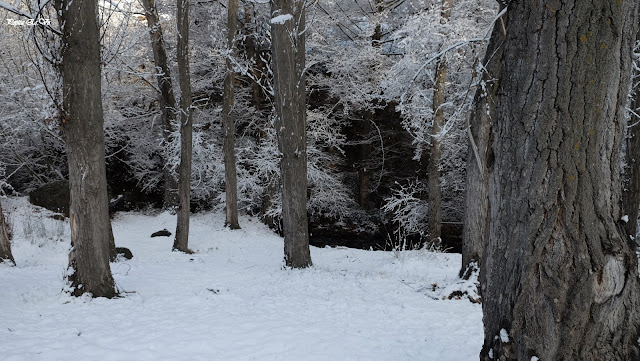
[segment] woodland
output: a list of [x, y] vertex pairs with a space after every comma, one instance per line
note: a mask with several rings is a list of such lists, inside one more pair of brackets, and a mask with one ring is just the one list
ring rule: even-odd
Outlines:
[[[242, 294], [234, 259], [256, 251], [246, 266], [259, 268], [273, 282], [301, 289], [309, 281], [302, 303], [323, 299], [321, 273], [349, 278], [344, 290], [377, 285], [394, 293], [386, 272], [414, 293], [384, 300], [421, 313], [419, 305], [458, 301], [442, 310], [464, 309], [481, 318], [483, 330], [466, 326], [464, 317], [453, 322], [471, 340], [464, 351], [484, 360], [640, 360], [640, 289], [636, 238], [640, 191], [640, 142], [637, 88], [640, 69], [639, 1], [561, 0], [546, 2], [478, 0], [140, 0], [17, 0], [14, 5], [0, 0], [0, 201], [0, 232], [0, 287], [20, 289], [26, 276], [41, 266], [66, 265], [51, 302], [101, 308], [145, 299], [134, 287], [151, 291], [118, 270], [124, 264], [133, 272], [163, 260], [174, 277], [198, 262], [230, 279], [223, 296], [271, 300], [272, 293]], [[455, 342], [441, 341], [449, 349], [437, 354], [415, 346], [402, 355], [380, 353], [372, 358], [456, 360]], [[279, 348], [262, 333], [247, 335], [275, 351], [228, 359], [288, 359], [301, 350]], [[163, 228], [171, 243], [162, 250], [143, 240], [132, 223], [149, 233], [148, 224]], [[196, 295], [198, 308], [222, 291], [194, 282]], [[51, 233], [42, 225], [35, 239], [30, 214], [47, 215], [38, 222], [66, 229]], [[0, 307], [13, 309], [24, 291], [15, 291]], [[29, 323], [14, 317], [5, 338], [18, 337], [11, 329]], [[354, 351], [331, 356], [337, 359], [368, 357]], [[379, 254], [389, 256], [393, 266], [380, 266]], [[342, 264], [342, 255], [368, 267]], [[279, 287], [279, 298], [298, 299]], [[17, 347], [11, 358], [30, 358]], [[183, 287], [170, 281], [161, 292]], [[207, 246], [207, 228], [217, 239]], [[446, 315], [420, 314], [441, 321]], [[308, 359], [323, 359], [322, 349]], [[133, 359], [154, 358], [154, 352]], [[195, 320], [184, 328], [201, 327]], [[36, 289], [52, 293], [43, 283]], [[328, 325], [318, 333], [336, 331]], [[277, 242], [281, 253], [270, 252]]]

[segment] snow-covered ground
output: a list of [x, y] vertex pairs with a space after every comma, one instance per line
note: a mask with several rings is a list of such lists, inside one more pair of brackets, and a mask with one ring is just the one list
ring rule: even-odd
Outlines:
[[134, 259], [110, 264], [122, 297], [117, 299], [74, 298], [62, 293], [70, 237], [67, 223], [51, 219], [48, 211], [29, 205], [25, 198], [2, 199], [5, 211], [13, 225], [13, 254], [18, 267], [0, 266], [0, 360], [322, 360], [439, 360], [477, 360], [483, 339], [480, 305], [464, 300], [440, 300], [456, 285], [460, 255], [412, 251], [398, 253], [340, 248], [311, 248], [313, 267], [302, 270], [283, 269], [283, 240], [256, 219], [241, 217], [241, 230], [233, 231], [223, 228], [223, 214], [197, 214], [191, 220], [190, 248], [197, 252], [192, 255], [171, 252], [172, 237], [150, 237], [151, 233], [165, 228], [174, 232], [175, 217], [166, 213], [155, 214], [121, 213], [112, 221], [117, 245], [127, 247], [134, 253]]

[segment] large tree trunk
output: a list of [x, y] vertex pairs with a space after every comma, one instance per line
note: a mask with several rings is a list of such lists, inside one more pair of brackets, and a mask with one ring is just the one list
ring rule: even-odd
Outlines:
[[181, 92], [180, 105], [180, 123], [181, 145], [178, 187], [179, 205], [177, 216], [177, 225], [175, 238], [173, 246], [173, 250], [191, 253], [188, 248], [188, 244], [190, 213], [191, 167], [192, 157], [192, 115], [191, 106], [192, 98], [191, 91], [188, 47], [189, 37], [189, 0], [177, 0], [177, 28], [178, 32], [177, 49], [177, 57], [179, 77], [179, 83]]
[[[176, 105], [171, 76], [170, 69], [164, 44], [162, 28], [160, 23], [155, 0], [142, 0], [152, 45], [157, 81], [160, 92], [159, 101], [162, 114], [161, 120], [164, 143], [167, 145], [173, 141], [172, 136], [176, 119], [176, 113], [175, 109]], [[173, 209], [178, 206], [177, 183], [176, 175], [171, 171], [171, 167], [166, 163], [167, 155], [162, 158], [165, 160], [164, 169], [164, 207], [167, 209]]]
[[109, 263], [110, 241], [110, 225], [107, 190], [101, 89], [100, 48], [97, 5], [96, 0], [56, 0], [56, 7], [61, 18], [63, 37], [62, 57], [63, 101], [62, 128], [67, 148], [71, 201], [70, 205], [71, 249], [69, 256], [69, 280], [73, 289], [72, 294], [78, 296], [87, 292], [96, 297], [113, 297], [117, 295]]
[[229, 0], [228, 7], [228, 37], [227, 41], [228, 51], [226, 62], [226, 72], [224, 82], [223, 117], [223, 128], [224, 136], [223, 147], [225, 170], [226, 215], [226, 224], [232, 229], [239, 229], [237, 202], [237, 180], [235, 150], [235, 126], [234, 119], [231, 113], [233, 108], [234, 100], [234, 80], [235, 76], [234, 67], [229, 57], [235, 57], [236, 51], [235, 39], [237, 30], [237, 22], [238, 0]]
[[7, 229], [7, 226], [1, 204], [0, 202], [0, 263], [6, 262], [10, 262], [14, 266], [16, 264], [11, 251], [11, 242], [9, 233]]
[[282, 193], [282, 207], [285, 261], [287, 266], [297, 268], [309, 267], [311, 263], [306, 203], [307, 189], [306, 117], [306, 95], [304, 71], [305, 61], [305, 17], [304, 0], [275, 0], [272, 4], [272, 14], [274, 18], [271, 25], [276, 117], [276, 124], [279, 147], [282, 154], [281, 165]]
[[530, 360], [534, 355], [541, 360], [638, 360], [639, 299], [638, 266], [635, 245], [623, 233], [621, 205], [621, 147], [638, 8], [638, 1], [563, 0], [554, 3], [510, 1], [496, 102], [496, 122], [493, 127], [495, 161], [489, 180], [491, 222], [482, 275], [483, 314], [485, 342], [480, 356], [482, 360]]
[[465, 208], [463, 223], [462, 264], [460, 276], [468, 275], [467, 270], [471, 264], [481, 264], [485, 247], [489, 233], [489, 202], [488, 187], [489, 181], [488, 168], [492, 158], [490, 134], [491, 136], [491, 127], [495, 118], [495, 102], [498, 86], [497, 78], [500, 74], [505, 34], [503, 30], [503, 23], [507, 16], [503, 15], [494, 25], [490, 40], [482, 64], [476, 68], [481, 72], [481, 82], [476, 92], [472, 109], [469, 115], [468, 133], [469, 137], [468, 153], [466, 165]]
[[[440, 242], [442, 220], [441, 211], [442, 207], [441, 192], [440, 169], [439, 169], [442, 151], [440, 140], [440, 134], [445, 124], [444, 110], [445, 96], [446, 89], [445, 88], [447, 68], [446, 60], [443, 56], [438, 62], [436, 68], [435, 86], [433, 97], [433, 103], [434, 119], [432, 129], [431, 145], [429, 162], [428, 167], [428, 194], [429, 216], [428, 220], [429, 242]], [[445, 24], [449, 21], [453, 4], [453, 0], [442, 0], [441, 23]]]
[[[638, 216], [640, 204], [640, 119], [637, 115], [640, 110], [640, 71], [634, 67], [632, 84], [633, 96], [630, 106], [634, 113], [632, 114], [627, 128], [626, 149], [626, 162], [625, 177], [623, 185], [623, 211], [627, 217], [627, 221], [625, 225], [626, 236], [627, 235], [638, 243], [637, 234]], [[636, 36], [636, 46], [640, 41], [640, 31]], [[639, 60], [637, 58], [633, 60], [638, 64]]]

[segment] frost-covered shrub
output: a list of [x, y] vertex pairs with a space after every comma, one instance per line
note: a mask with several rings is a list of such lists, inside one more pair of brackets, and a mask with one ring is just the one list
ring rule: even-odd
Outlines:
[[426, 188], [422, 183], [415, 181], [410, 181], [407, 185], [397, 184], [391, 196], [385, 199], [385, 203], [382, 209], [392, 215], [392, 221], [397, 224], [397, 232], [402, 238], [415, 235], [422, 239], [428, 235], [427, 219], [428, 213], [428, 204], [426, 200], [422, 199], [421, 195], [426, 193]]

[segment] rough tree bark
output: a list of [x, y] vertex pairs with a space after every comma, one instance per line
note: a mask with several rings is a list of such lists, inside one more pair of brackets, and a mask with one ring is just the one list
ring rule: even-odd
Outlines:
[[189, 38], [189, 0], [177, 0], [177, 29], [178, 33], [177, 48], [177, 56], [180, 90], [181, 90], [179, 119], [180, 123], [181, 144], [178, 189], [179, 205], [177, 215], [177, 225], [175, 238], [173, 246], [173, 250], [188, 253], [192, 253], [188, 248], [189, 225], [190, 219], [191, 161], [192, 163], [192, 116], [191, 105], [192, 99], [191, 90], [188, 46]]
[[[429, 208], [428, 229], [430, 242], [439, 242], [441, 235], [441, 230], [442, 220], [441, 211], [442, 207], [441, 192], [440, 169], [439, 169], [442, 151], [440, 141], [440, 133], [444, 127], [445, 123], [444, 112], [443, 106], [445, 102], [445, 88], [447, 68], [446, 58], [442, 57], [437, 63], [436, 68], [435, 87], [433, 97], [433, 105], [434, 117], [432, 131], [429, 163], [428, 164], [428, 202]], [[445, 24], [449, 21], [453, 4], [453, 0], [442, 0], [441, 23]]]
[[[628, 133], [626, 141], [626, 165], [625, 180], [623, 194], [623, 206], [624, 212], [628, 219], [625, 225], [625, 234], [638, 243], [638, 239], [636, 239], [637, 231], [637, 222], [640, 204], [640, 125], [636, 124], [628, 128]], [[638, 94], [634, 94], [634, 99], [632, 102], [632, 109], [638, 109], [640, 106], [640, 99], [638, 99]], [[631, 118], [631, 124], [638, 122], [640, 118], [633, 116]]]
[[462, 263], [460, 277], [467, 277], [476, 267], [469, 268], [473, 263], [481, 265], [485, 246], [489, 233], [489, 198], [488, 194], [489, 176], [488, 166], [492, 158], [490, 134], [491, 136], [491, 127], [495, 118], [495, 101], [497, 94], [498, 84], [497, 80], [501, 70], [501, 65], [505, 35], [503, 25], [507, 15], [503, 15], [495, 23], [485, 55], [481, 65], [477, 67], [481, 73], [481, 81], [475, 95], [473, 106], [469, 115], [468, 131], [469, 139], [468, 153], [466, 165], [465, 208], [463, 224]]
[[229, 0], [227, 9], [228, 11], [228, 24], [227, 45], [226, 72], [224, 82], [223, 109], [223, 147], [225, 170], [226, 215], [226, 225], [233, 229], [240, 229], [238, 220], [237, 199], [237, 179], [235, 149], [235, 124], [232, 112], [234, 101], [234, 93], [235, 89], [234, 82], [235, 75], [233, 63], [229, 57], [235, 57], [236, 51], [236, 46], [235, 41], [237, 30], [237, 24], [238, 0]]
[[110, 223], [108, 208], [103, 122], [103, 112], [101, 100], [101, 64], [97, 4], [96, 0], [56, 0], [55, 4], [62, 24], [62, 63], [60, 67], [63, 83], [63, 112], [61, 116], [61, 125], [67, 151], [71, 199], [70, 206], [71, 250], [69, 256], [69, 270], [68, 279], [71, 283], [72, 293], [75, 297], [88, 292], [94, 297], [104, 297], [111, 298], [117, 295], [109, 264], [110, 240]]
[[7, 227], [1, 203], [0, 204], [0, 263], [10, 263], [15, 266], [16, 264], [11, 251], [11, 242], [9, 233]]
[[[163, 33], [158, 14], [155, 0], [142, 0], [152, 45], [153, 54], [158, 87], [160, 91], [159, 100], [162, 116], [161, 121], [163, 138], [166, 145], [172, 142], [172, 135], [175, 129], [174, 125], [176, 121], [176, 102], [174, 93], [172, 80], [163, 38]], [[171, 167], [166, 162], [167, 156], [163, 157], [165, 162], [164, 167], [164, 193], [163, 200], [165, 209], [175, 209], [178, 205], [177, 182], [176, 175], [171, 171]]]
[[[638, 243], [637, 234], [637, 222], [640, 204], [640, 123], [640, 117], [637, 115], [640, 110], [640, 71], [636, 68], [634, 68], [632, 79], [632, 85], [633, 97], [629, 108], [636, 113], [632, 115], [628, 126], [626, 142], [626, 162], [625, 177], [623, 185], [623, 210], [628, 219], [625, 225], [626, 234]], [[636, 45], [640, 43], [640, 31], [636, 36]], [[634, 62], [638, 63], [637, 54]]]
[[622, 222], [621, 187], [621, 147], [632, 57], [631, 53], [636, 33], [638, 1], [563, 0], [554, 2], [510, 1], [505, 27], [506, 34], [496, 99], [496, 116], [493, 128], [493, 149], [495, 160], [489, 179], [491, 224], [489, 240], [481, 273], [485, 340], [480, 356], [482, 360], [530, 360], [534, 355], [541, 360], [638, 360], [640, 356], [638, 343], [639, 305], [638, 263], [634, 244], [624, 234]]
[[276, 127], [279, 146], [281, 152], [282, 208], [285, 262], [287, 266], [295, 268], [307, 267], [312, 265], [309, 247], [309, 238], [306, 203], [307, 187], [306, 119], [306, 95], [304, 69], [305, 65], [305, 32], [306, 26], [305, 17], [304, 0], [275, 0], [272, 4], [272, 19], [271, 25], [276, 117]]

